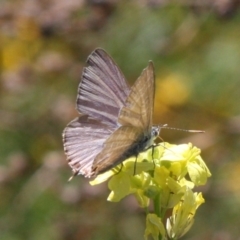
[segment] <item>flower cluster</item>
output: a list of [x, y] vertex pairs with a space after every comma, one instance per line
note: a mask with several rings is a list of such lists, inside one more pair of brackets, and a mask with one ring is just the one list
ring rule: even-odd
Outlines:
[[[172, 145], [168, 143], [164, 142], [138, 155], [138, 157], [131, 157], [115, 168], [107, 172], [96, 177], [91, 183], [93, 185], [98, 184], [109, 179], [108, 186], [111, 191], [108, 200], [116, 203], [131, 193], [135, 196], [140, 207], [145, 208], [147, 212], [146, 222], [145, 239], [152, 235], [153, 240], [162, 239], [177, 239], [185, 234], [191, 227], [193, 223], [196, 210], [204, 201], [201, 193], [192, 192], [195, 186], [204, 185], [211, 174], [200, 155], [200, 150], [190, 144]], [[153, 202], [153, 213], [149, 213], [150, 202]]]

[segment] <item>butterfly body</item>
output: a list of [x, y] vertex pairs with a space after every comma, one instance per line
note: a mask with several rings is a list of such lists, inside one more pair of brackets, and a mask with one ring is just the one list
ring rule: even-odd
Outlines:
[[81, 174], [87, 177], [93, 177], [110, 169], [131, 156], [136, 156], [142, 151], [152, 144], [156, 135], [159, 131], [154, 127], [152, 127], [152, 118], [154, 95], [154, 71], [152, 61], [142, 73], [130, 89], [122, 73], [110, 56], [103, 49], [96, 49], [89, 57], [87, 62], [89, 66], [84, 68], [81, 83], [79, 84], [77, 100], [77, 108], [80, 114], [78, 118], [69, 123], [63, 133], [64, 149], [70, 166], [75, 174]]

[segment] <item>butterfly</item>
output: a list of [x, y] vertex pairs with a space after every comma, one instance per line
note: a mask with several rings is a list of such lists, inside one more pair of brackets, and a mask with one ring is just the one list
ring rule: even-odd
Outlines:
[[76, 104], [80, 116], [69, 123], [63, 132], [63, 138], [64, 150], [67, 157], [68, 164], [72, 169], [74, 175], [83, 175], [86, 177], [94, 177], [101, 173], [103, 173], [132, 156], [136, 156], [142, 151], [153, 144], [154, 138], [159, 135], [160, 128], [156, 126], [152, 126], [152, 121], [154, 101], [155, 81], [153, 62], [149, 62], [148, 66], [143, 71], [131, 88], [127, 83], [124, 76], [119, 68], [112, 58], [102, 49], [98, 48], [91, 53], [87, 60], [87, 66], [83, 70], [81, 81], [79, 85]]

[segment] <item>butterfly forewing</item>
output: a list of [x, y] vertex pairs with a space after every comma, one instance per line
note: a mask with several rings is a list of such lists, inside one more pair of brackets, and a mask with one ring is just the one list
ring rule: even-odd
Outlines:
[[93, 163], [93, 171], [95, 175], [96, 175], [109, 169], [121, 162], [127, 158], [134, 155], [136, 156], [140, 151], [144, 150], [148, 143], [151, 138], [152, 124], [152, 116], [154, 96], [154, 73], [153, 64], [150, 62], [147, 68], [143, 70], [141, 75], [132, 87], [129, 95], [126, 101], [126, 105], [120, 110], [118, 121], [122, 126], [112, 133], [112, 135], [108, 138], [104, 144], [104, 148], [96, 157]]
[[147, 133], [151, 132], [152, 124], [152, 119], [154, 100], [155, 83], [154, 70], [152, 62], [150, 62], [147, 68], [143, 70], [142, 74], [140, 76], [131, 88], [131, 92], [126, 100], [125, 106], [120, 111], [118, 120], [121, 125], [132, 125], [133, 127], [137, 127], [141, 128], [143, 132], [147, 132]]
[[123, 106], [128, 95], [130, 90], [121, 71], [110, 56], [102, 49], [96, 49], [89, 57], [87, 61], [88, 67], [84, 68], [82, 76], [82, 80], [78, 88], [77, 107], [80, 113], [86, 114], [100, 120], [116, 126], [118, 117], [119, 111]]

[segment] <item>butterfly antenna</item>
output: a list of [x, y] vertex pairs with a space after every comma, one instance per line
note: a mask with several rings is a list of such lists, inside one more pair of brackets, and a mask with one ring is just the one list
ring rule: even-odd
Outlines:
[[161, 128], [169, 129], [174, 130], [187, 132], [194, 133], [205, 133], [205, 131], [201, 130], [192, 130], [182, 129], [170, 127], [166, 126], [168, 125], [163, 125]]

